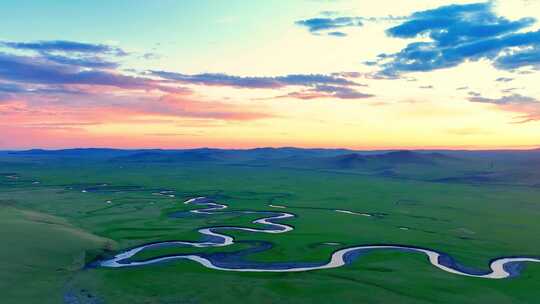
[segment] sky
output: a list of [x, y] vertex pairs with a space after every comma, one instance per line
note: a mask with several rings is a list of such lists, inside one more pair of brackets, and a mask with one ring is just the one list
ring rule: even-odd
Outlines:
[[189, 148], [202, 147], [241, 148], [286, 146], [363, 149], [526, 149], [540, 146], [540, 0], [470, 1], [416, 0], [401, 1], [387, 0], [264, 0], [190, 0], [42, 1], [19, 0], [0, 2], [0, 149], [99, 147], [132, 148]]

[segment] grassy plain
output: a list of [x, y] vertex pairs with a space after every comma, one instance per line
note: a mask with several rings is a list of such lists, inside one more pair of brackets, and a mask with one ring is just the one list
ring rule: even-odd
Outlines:
[[[336, 249], [361, 244], [403, 244], [431, 248], [448, 253], [467, 266], [485, 269], [490, 259], [501, 256], [540, 255], [540, 244], [537, 239], [540, 228], [540, 188], [520, 182], [491, 183], [427, 181], [431, 171], [439, 179], [457, 170], [455, 165], [422, 171], [415, 165], [400, 166], [396, 172], [408, 167], [412, 176], [402, 177], [369, 174], [360, 170], [316, 170], [270, 166], [245, 166], [207, 162], [143, 163], [119, 162], [97, 159], [68, 159], [0, 156], [0, 232], [3, 248], [0, 252], [0, 289], [4, 290], [2, 303], [328, 303], [333, 301], [346, 303], [535, 303], [540, 296], [540, 265], [528, 264], [521, 277], [505, 280], [488, 280], [462, 277], [444, 272], [430, 265], [424, 256], [397, 252], [376, 252], [363, 256], [352, 265], [337, 269], [287, 274], [239, 273], [210, 270], [190, 261], [178, 261], [130, 269], [84, 268], [86, 263], [119, 250], [154, 241], [199, 239], [197, 228], [215, 225], [257, 226], [250, 223], [256, 216], [232, 214], [203, 217], [169, 218], [171, 212], [192, 209], [180, 202], [195, 196], [208, 196], [228, 205], [231, 210], [275, 210], [268, 204], [283, 205], [298, 217], [287, 221], [296, 230], [283, 234], [230, 233], [239, 241], [271, 241], [275, 246], [270, 250], [252, 255], [250, 259], [262, 261], [323, 261]], [[170, 248], [145, 251], [140, 259], [171, 253]], [[335, 209], [381, 214], [369, 217], [339, 213]], [[173, 190], [175, 197], [155, 194], [162, 190]], [[223, 250], [245, 249], [245, 244], [240, 243]], [[187, 253], [195, 249], [178, 248], [171, 252]], [[326, 245], [333, 241], [340, 245]]]

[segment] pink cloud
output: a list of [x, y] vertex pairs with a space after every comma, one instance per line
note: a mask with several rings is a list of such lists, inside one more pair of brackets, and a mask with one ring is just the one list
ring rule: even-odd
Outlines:
[[486, 98], [475, 92], [470, 92], [471, 97], [468, 100], [472, 102], [487, 103], [497, 106], [501, 110], [522, 114], [516, 118], [518, 121], [514, 123], [525, 123], [540, 120], [540, 101], [535, 98], [518, 94], [507, 95], [499, 98]]
[[122, 95], [103, 93], [96, 93], [72, 96], [29, 96], [24, 99], [18, 100], [5, 101], [0, 104], [0, 115], [3, 121], [11, 125], [38, 124], [91, 124], [114, 122], [126, 122], [145, 115], [157, 116], [163, 119], [195, 118], [201, 120], [247, 121], [268, 118], [274, 115], [261, 105], [255, 105], [248, 108], [238, 104], [207, 100], [197, 100], [194, 96], [181, 94], [170, 94], [161, 96], [149, 94], [132, 94]]
[[[140, 125], [145, 124], [164, 124], [181, 130], [184, 126], [202, 128], [218, 126], [230, 121], [245, 122], [273, 117], [273, 114], [261, 105], [256, 105], [248, 108], [242, 105], [225, 102], [195, 99], [193, 95], [173, 94], [157, 96], [137, 94], [121, 95], [91, 93], [80, 95], [50, 97], [52, 96], [27, 96], [21, 99], [6, 100], [0, 103], [0, 133], [4, 139], [0, 143], [0, 147], [9, 148], [15, 147], [19, 148], [40, 146], [45, 147], [100, 146], [132, 147], [151, 146], [160, 147], [168, 146], [173, 147], [178, 144], [178, 139], [173, 136], [166, 137], [162, 136], [139, 135], [126, 139], [113, 134], [98, 136], [88, 131], [95, 126], [116, 123]], [[180, 131], [179, 134], [190, 135]]]
[[517, 104], [513, 104], [499, 105], [500, 108], [506, 111], [508, 111], [521, 114], [515, 118], [518, 120], [514, 123], [525, 123], [537, 121], [540, 121], [540, 102], [533, 102], [535, 103]]
[[232, 120], [245, 121], [262, 119], [272, 117], [273, 115], [265, 111], [259, 106], [252, 106], [251, 109], [247, 109], [243, 106], [235, 104], [216, 101], [198, 101], [182, 95], [176, 95], [170, 94], [160, 98], [155, 108], [153, 104], [152, 111], [160, 112], [161, 114], [185, 117], [200, 118], [208, 118], [220, 120]]

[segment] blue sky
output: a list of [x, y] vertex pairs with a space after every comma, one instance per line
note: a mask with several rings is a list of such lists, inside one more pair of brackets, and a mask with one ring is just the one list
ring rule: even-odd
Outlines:
[[0, 148], [95, 146], [148, 147], [182, 147], [205, 146], [233, 147], [274, 146], [310, 146], [368, 148], [407, 147], [459, 147], [480, 148], [537, 146], [540, 127], [540, 76], [540, 2], [528, 0], [482, 2], [463, 0], [360, 1], [346, 0], [262, 1], [22, 1], [1, 2], [0, 7], [3, 29], [0, 40], [0, 131], [5, 135]]
[[154, 52], [190, 61], [202, 56], [218, 56], [222, 48], [232, 52], [259, 44], [290, 27], [294, 16], [308, 9], [316, 13], [322, 5], [316, 1], [306, 1], [302, 4], [294, 4], [290, 1], [262, 1], [258, 2], [237, 0], [227, 1], [174, 1], [170, 0], [150, 1], [137, 0], [101, 1], [24, 1], [2, 2], [1, 17], [3, 21], [3, 29], [2, 39], [11, 41], [66, 40], [99, 43], [107, 42], [142, 52]]

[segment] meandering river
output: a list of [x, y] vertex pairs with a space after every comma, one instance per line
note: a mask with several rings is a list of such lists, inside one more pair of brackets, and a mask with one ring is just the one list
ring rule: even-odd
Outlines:
[[[182, 259], [191, 260], [211, 269], [226, 271], [249, 272], [301, 272], [341, 267], [352, 263], [360, 254], [381, 250], [397, 250], [425, 255], [432, 265], [442, 270], [453, 274], [471, 277], [490, 279], [501, 279], [518, 276], [524, 262], [540, 262], [540, 258], [532, 257], [503, 257], [494, 259], [490, 262], [488, 271], [476, 270], [464, 267], [447, 254], [432, 249], [401, 245], [389, 245], [385, 244], [356, 246], [337, 250], [331, 254], [330, 261], [318, 263], [293, 262], [281, 263], [255, 262], [244, 259], [249, 254], [270, 249], [273, 245], [259, 241], [253, 248], [232, 253], [210, 254], [183, 254], [160, 257], [142, 261], [131, 260], [137, 254], [146, 249], [173, 246], [208, 247], [222, 247], [234, 244], [234, 238], [224, 233], [224, 231], [245, 231], [255, 233], [269, 233], [276, 234], [289, 232], [295, 228], [279, 222], [296, 216], [292, 213], [271, 211], [224, 211], [228, 206], [204, 197], [197, 197], [183, 203], [205, 207], [198, 209], [174, 214], [178, 217], [189, 213], [209, 215], [219, 213], [230, 212], [248, 214], [263, 214], [264, 216], [252, 222], [261, 225], [260, 229], [253, 228], [230, 226], [219, 226], [199, 229], [198, 231], [203, 237], [202, 242], [178, 241], [170, 241], [146, 244], [119, 253], [113, 257], [93, 263], [96, 267], [108, 267], [113, 268], [134, 267]], [[338, 212], [370, 216], [365, 213], [357, 213], [345, 210], [335, 210]]]

